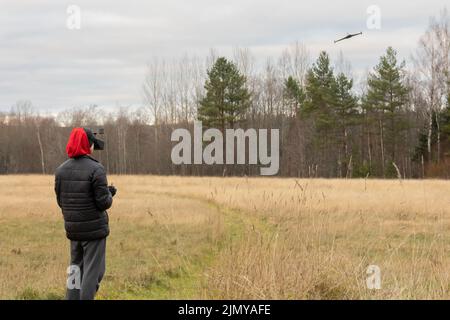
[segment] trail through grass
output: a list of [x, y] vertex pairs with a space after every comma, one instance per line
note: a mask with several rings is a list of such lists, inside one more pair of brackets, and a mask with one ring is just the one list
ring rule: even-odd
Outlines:
[[[107, 271], [97, 298], [102, 299], [201, 299], [209, 296], [208, 281], [208, 274], [223, 248], [240, 241], [246, 225], [251, 222], [239, 212], [231, 210], [206, 197], [193, 197], [189, 195], [152, 190], [146, 190], [145, 195], [131, 192], [118, 198], [110, 215], [111, 234], [107, 242]], [[16, 185], [10, 185], [11, 190], [21, 188], [21, 182], [27, 183], [34, 192], [30, 192], [28, 202], [17, 196], [20, 192], [12, 193], [0, 208], [0, 297], [6, 299], [62, 299], [64, 295], [65, 273], [69, 258], [69, 242], [65, 238], [62, 216], [54, 202], [51, 186], [52, 181], [47, 177], [21, 177]], [[35, 179], [39, 179], [41, 183], [29, 184]]]

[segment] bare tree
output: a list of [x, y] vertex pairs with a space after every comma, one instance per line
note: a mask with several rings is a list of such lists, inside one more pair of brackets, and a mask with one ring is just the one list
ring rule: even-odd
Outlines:
[[152, 62], [148, 64], [147, 69], [147, 73], [145, 77], [142, 90], [143, 92], [144, 103], [148, 108], [153, 118], [155, 124], [158, 124], [161, 119], [161, 112], [163, 96], [163, 88], [167, 75], [166, 65], [164, 61], [160, 61], [155, 58]]
[[304, 86], [305, 77], [308, 69], [310, 66], [310, 56], [309, 51], [304, 43], [296, 42], [288, 47], [283, 51], [279, 60], [279, 65], [281, 69], [282, 78], [286, 79], [290, 76], [292, 76], [299, 82], [300, 86]]
[[437, 20], [435, 17], [430, 20], [430, 24], [426, 32], [421, 38], [419, 42], [419, 46], [412, 59], [415, 67], [414, 72], [417, 83], [416, 89], [421, 91], [419, 94], [425, 105], [421, 106], [417, 106], [428, 120], [427, 123], [427, 134], [428, 160], [432, 159], [432, 152], [431, 148], [433, 129], [433, 123], [437, 124], [437, 154], [436, 158], [439, 163], [441, 156], [441, 151], [440, 138], [441, 134], [439, 124], [440, 123], [439, 116], [440, 112], [445, 105], [445, 101], [448, 90], [448, 80], [450, 40], [449, 17], [445, 9]]

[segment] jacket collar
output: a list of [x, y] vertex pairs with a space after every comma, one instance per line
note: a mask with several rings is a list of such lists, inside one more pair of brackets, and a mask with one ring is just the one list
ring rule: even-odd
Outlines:
[[93, 160], [91, 161], [100, 162], [91, 156], [89, 155], [83, 155], [79, 157], [74, 158], [76, 159], [87, 158]]
[[99, 161], [92, 157], [93, 156], [87, 155], [86, 156], [86, 157], [96, 162], [100, 162]]

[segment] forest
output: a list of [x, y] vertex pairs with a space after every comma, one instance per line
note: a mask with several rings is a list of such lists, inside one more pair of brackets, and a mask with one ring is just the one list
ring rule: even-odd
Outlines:
[[171, 132], [177, 128], [193, 129], [193, 120], [202, 120], [204, 128], [280, 129], [280, 176], [293, 177], [356, 178], [448, 178], [450, 174], [450, 17], [444, 9], [437, 17], [433, 17], [410, 58], [401, 61], [394, 47], [387, 48], [376, 64], [363, 77], [355, 78], [350, 64], [342, 54], [334, 61], [325, 50], [315, 57], [311, 57], [308, 47], [302, 43], [291, 44], [277, 59], [269, 58], [259, 66], [249, 49], [236, 48], [232, 57], [222, 57], [213, 50], [205, 59], [187, 56], [170, 61], [154, 58], [148, 63], [146, 76], [142, 84], [142, 106], [135, 108], [120, 106], [113, 112], [94, 104], [84, 107], [68, 107], [56, 114], [39, 114], [30, 100], [20, 100], [7, 112], [0, 113], [0, 174], [39, 173], [50, 174], [66, 159], [65, 148], [71, 127], [104, 127], [105, 150], [94, 154], [111, 174], [127, 174], [245, 176], [259, 175], [259, 165], [174, 165], [171, 160], [171, 151], [175, 143], [171, 141]]

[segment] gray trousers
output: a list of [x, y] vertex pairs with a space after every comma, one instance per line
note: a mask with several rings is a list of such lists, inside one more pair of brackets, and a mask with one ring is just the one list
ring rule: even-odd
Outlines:
[[66, 296], [66, 300], [93, 300], [99, 288], [100, 284], [105, 272], [106, 238], [98, 240], [90, 241], [70, 241], [71, 261], [68, 271], [67, 287]]

